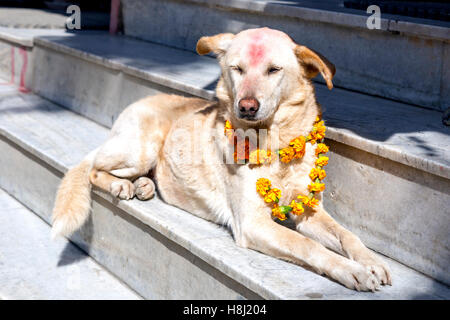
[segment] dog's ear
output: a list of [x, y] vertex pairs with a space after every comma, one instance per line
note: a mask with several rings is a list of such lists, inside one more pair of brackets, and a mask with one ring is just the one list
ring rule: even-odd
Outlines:
[[214, 36], [206, 36], [199, 39], [196, 46], [196, 50], [198, 54], [203, 55], [213, 52], [218, 55], [225, 53], [232, 41], [235, 35], [231, 33], [221, 33], [223, 34], [218, 34]]
[[314, 78], [320, 72], [327, 84], [327, 87], [331, 90], [333, 87], [332, 79], [336, 71], [335, 66], [324, 57], [318, 53], [304, 46], [297, 45], [294, 50], [295, 53], [300, 64], [304, 67], [306, 74], [307, 78]]

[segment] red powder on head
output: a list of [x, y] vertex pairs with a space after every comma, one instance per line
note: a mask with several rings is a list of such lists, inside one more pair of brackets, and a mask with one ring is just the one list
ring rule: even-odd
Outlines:
[[260, 43], [251, 43], [249, 47], [248, 56], [249, 54], [250, 65], [254, 66], [255, 65], [259, 64], [263, 59], [265, 55], [266, 51], [264, 46]]

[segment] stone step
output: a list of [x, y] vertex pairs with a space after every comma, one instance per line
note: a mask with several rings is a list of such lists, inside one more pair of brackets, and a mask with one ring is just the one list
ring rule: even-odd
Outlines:
[[[22, 28], [27, 30], [38, 29], [45, 29], [49, 30], [62, 29], [62, 30], [66, 29], [67, 23], [67, 19], [74, 13], [67, 14], [66, 10], [70, 3], [65, 3], [59, 8], [54, 8], [50, 10], [41, 8], [4, 7], [4, 3], [0, 9], [0, 26], [18, 29]], [[107, 30], [109, 26], [109, 12], [103, 12], [86, 9], [84, 5], [81, 7], [80, 28], [84, 30], [90, 29], [93, 30]]]
[[[128, 300], [141, 299], [141, 297], [117, 279], [85, 253], [67, 240], [61, 238], [51, 242], [49, 236], [50, 226], [28, 209], [0, 188], [0, 232], [1, 236], [0, 245], [0, 300], [100, 300]], [[2, 165], [6, 164], [1, 160]]]
[[428, 20], [387, 14], [381, 11], [380, 29], [369, 30], [366, 25], [369, 15], [364, 11], [342, 7], [342, 1], [289, 1], [253, 0], [123, 0], [124, 31], [126, 35], [179, 48], [194, 51], [197, 40], [202, 36], [228, 32], [236, 33], [245, 29], [265, 26], [284, 31], [300, 44], [305, 45], [321, 53], [336, 65], [337, 72], [334, 81], [336, 86], [444, 111], [450, 104], [450, 22]]
[[[144, 202], [135, 199], [130, 201], [119, 201], [104, 193], [94, 191], [91, 218], [71, 239], [88, 254], [141, 295], [150, 299], [223, 299], [260, 298], [277, 299], [450, 299], [450, 288], [393, 260], [386, 258], [392, 272], [394, 285], [373, 293], [356, 292], [300, 267], [254, 251], [237, 247], [228, 230], [176, 208], [167, 205], [157, 198]], [[0, 87], [0, 186], [49, 223], [56, 189], [64, 172], [107, 138], [108, 130], [92, 121], [30, 93], [21, 93], [13, 87]]]
[[32, 86], [33, 58], [32, 53], [34, 37], [40, 35], [62, 35], [66, 33], [62, 30], [42, 29], [34, 29], [14, 28], [0, 27], [0, 77], [7, 80], [8, 83], [18, 85], [22, 91], [28, 91]]
[[[450, 254], [448, 240], [450, 198], [450, 157], [448, 128], [442, 125], [439, 112], [420, 108], [412, 108], [408, 105], [341, 89], [328, 90], [324, 85], [316, 84], [317, 99], [325, 109], [324, 117], [329, 127], [328, 134], [332, 160], [328, 170], [328, 179], [325, 201], [326, 206], [341, 223], [355, 232], [372, 248], [405, 264], [442, 281], [450, 283], [447, 258]], [[41, 36], [34, 38], [33, 59], [35, 67], [33, 73], [33, 90], [38, 94], [108, 127], [126, 105], [144, 96], [164, 92], [198, 96], [209, 99], [214, 97], [213, 88], [220, 71], [214, 59], [200, 56], [190, 52], [123, 37], [113, 37], [101, 32], [83, 32], [74, 34]]]

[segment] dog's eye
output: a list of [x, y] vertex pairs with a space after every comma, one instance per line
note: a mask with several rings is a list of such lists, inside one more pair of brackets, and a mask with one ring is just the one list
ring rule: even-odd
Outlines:
[[231, 66], [231, 69], [238, 72], [240, 74], [244, 73], [243, 72], [242, 68], [238, 66]]
[[270, 67], [267, 72], [269, 73], [267, 74], [272, 74], [276, 73], [282, 69], [278, 67]]

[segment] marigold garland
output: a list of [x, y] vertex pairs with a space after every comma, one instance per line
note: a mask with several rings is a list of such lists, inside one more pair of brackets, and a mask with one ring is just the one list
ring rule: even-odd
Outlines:
[[249, 156], [249, 163], [254, 164], [262, 164], [268, 162], [270, 162], [272, 159], [272, 154], [270, 150], [266, 150], [256, 149], [251, 152]]
[[[304, 157], [307, 141], [313, 145], [317, 143], [315, 154], [318, 157], [315, 162], [315, 167], [310, 171], [309, 176], [312, 181], [308, 186], [309, 193], [308, 196], [300, 195], [296, 196], [300, 201], [299, 203], [294, 200], [289, 205], [279, 206], [279, 201], [281, 198], [281, 190], [276, 188], [272, 188], [271, 181], [265, 178], [259, 178], [256, 182], [256, 191], [263, 197], [265, 202], [272, 205], [272, 215], [282, 221], [287, 219], [286, 214], [291, 213], [295, 215], [299, 215], [303, 214], [305, 210], [303, 206], [314, 208], [318, 206], [319, 200], [313, 196], [325, 190], [325, 184], [321, 182], [326, 176], [326, 171], [322, 168], [327, 165], [329, 158], [323, 155], [329, 151], [329, 147], [323, 143], [326, 129], [324, 122], [317, 117], [312, 130], [307, 136], [300, 136], [291, 140], [288, 147], [283, 148], [277, 151], [281, 161], [284, 163], [288, 163], [294, 159], [298, 159]], [[230, 142], [234, 144], [235, 148], [234, 157], [235, 161], [242, 160], [258, 165], [269, 163], [273, 160], [273, 153], [269, 150], [255, 149], [248, 140], [239, 140], [234, 134], [231, 123], [227, 120], [225, 123], [224, 132]], [[236, 147], [240, 147], [240, 150], [244, 149], [245, 154], [237, 154]], [[242, 143], [246, 144], [243, 148]]]

